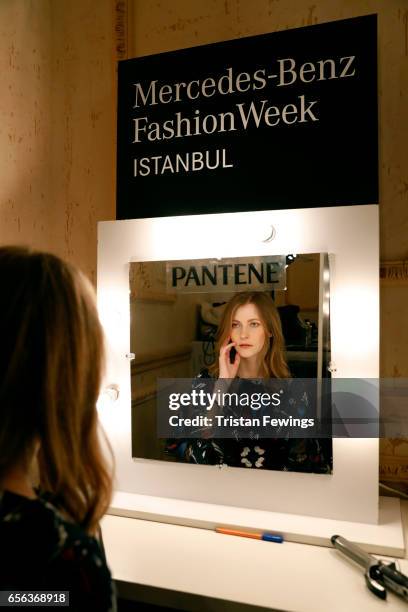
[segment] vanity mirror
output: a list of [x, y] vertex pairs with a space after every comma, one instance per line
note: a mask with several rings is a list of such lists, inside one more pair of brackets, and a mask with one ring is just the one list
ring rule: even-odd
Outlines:
[[[158, 435], [158, 412], [160, 408], [157, 396], [157, 381], [161, 379], [193, 379], [186, 382], [186, 389], [200, 387], [205, 380], [212, 388], [218, 375], [219, 351], [219, 330], [230, 324], [232, 337], [236, 338], [239, 357], [244, 365], [259, 360], [259, 377], [251, 388], [258, 392], [271, 384], [270, 378], [294, 377], [300, 384], [292, 385], [288, 397], [274, 414], [284, 417], [295, 403], [297, 416], [322, 419], [322, 398], [316, 391], [315, 379], [329, 378], [330, 346], [329, 319], [329, 263], [327, 254], [309, 253], [281, 255], [192, 260], [132, 262], [129, 269], [130, 305], [130, 350], [134, 356], [131, 365], [132, 422], [132, 456], [139, 458], [251, 468], [277, 469], [330, 474], [332, 470], [332, 440], [308, 437], [285, 441], [282, 431], [278, 440], [262, 439], [262, 431], [253, 443], [247, 439], [206, 439], [210, 429], [197, 430], [195, 439], [165, 438]], [[263, 351], [273, 347], [273, 338], [265, 338], [265, 327], [271, 316], [270, 326], [276, 321], [283, 332], [284, 344], [277, 354], [283, 365], [269, 365], [270, 353], [263, 355]], [[226, 321], [226, 310], [232, 300], [252, 303], [259, 319]], [[330, 408], [325, 397], [326, 419], [330, 418]], [[246, 409], [249, 418], [259, 412]], [[259, 312], [257, 297], [264, 310]], [[299, 379], [312, 379], [301, 385]], [[238, 368], [237, 376], [244, 375]]]
[[[129, 270], [134, 264], [155, 267], [160, 262], [264, 258], [274, 254], [300, 254], [299, 263], [322, 253], [328, 253], [330, 262], [330, 359], [333, 378], [378, 378], [379, 354], [378, 257], [378, 207], [374, 205], [355, 206], [175, 217], [106, 222], [99, 224], [98, 255], [98, 306], [107, 337], [107, 362], [106, 385], [116, 385], [119, 390], [118, 400], [101, 404], [100, 415], [115, 453], [118, 490], [125, 492], [265, 510], [376, 523], [378, 516], [378, 438], [333, 439], [333, 469], [331, 474], [289, 472], [273, 470], [219, 469], [213, 465], [196, 466], [184, 463], [134, 457], [132, 450], [132, 418], [131, 367], [137, 379], [132, 401], [138, 401], [138, 375], [140, 393], [147, 397], [155, 391], [149, 388], [148, 371], [136, 373], [138, 356], [147, 363], [149, 355], [167, 351], [169, 337], [176, 328], [168, 314], [177, 302], [165, 288], [152, 291], [151, 296], [130, 294], [135, 288], [129, 287]], [[177, 332], [180, 368], [184, 360], [191, 373], [199, 369], [204, 358], [202, 349], [197, 351], [197, 362], [192, 362], [194, 342], [201, 342], [197, 329], [199, 319], [196, 305], [186, 313], [185, 328]], [[180, 303], [199, 304], [205, 294], [179, 294]], [[151, 324], [162, 330], [160, 342], [147, 344]], [[167, 357], [163, 356], [161, 373], [165, 373]], [[135, 335], [132, 346], [130, 328]], [[188, 328], [190, 336], [182, 336]], [[131, 353], [135, 353], [136, 359], [131, 361]]]

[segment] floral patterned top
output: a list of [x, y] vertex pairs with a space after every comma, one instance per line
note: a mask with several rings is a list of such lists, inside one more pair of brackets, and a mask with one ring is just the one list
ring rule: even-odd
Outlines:
[[107, 566], [103, 550], [97, 539], [88, 535], [77, 525], [66, 520], [43, 493], [33, 500], [8, 491], [0, 491], [0, 590], [70, 591], [70, 610], [96, 610], [100, 612], [116, 610], [116, 601], [110, 572]]
[[[167, 440], [165, 449], [166, 453], [181, 462], [212, 465], [220, 465], [224, 464], [234, 467], [315, 473], [332, 473], [332, 444], [331, 439], [309, 438], [291, 438], [285, 435], [278, 438], [260, 438], [258, 434], [248, 438], [243, 438], [237, 435], [233, 438], [215, 438], [209, 437], [205, 427], [197, 431], [199, 435], [194, 439], [180, 438]], [[307, 393], [298, 393], [286, 398], [289, 406], [301, 417], [310, 416], [310, 404]], [[193, 388], [205, 387], [215, 381], [205, 368], [198, 374], [193, 383]], [[240, 384], [245, 382], [246, 390], [252, 385], [258, 391], [262, 389], [263, 383], [261, 379], [251, 381], [237, 378], [236, 383], [239, 391]]]

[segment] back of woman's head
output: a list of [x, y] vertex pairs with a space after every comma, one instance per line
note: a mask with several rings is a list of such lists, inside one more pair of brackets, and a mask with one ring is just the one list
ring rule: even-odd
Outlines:
[[103, 362], [103, 333], [98, 319], [92, 287], [80, 272], [54, 255], [38, 252], [18, 247], [1, 247], [0, 252], [0, 342], [0, 483], [10, 469], [18, 465], [27, 467], [35, 449], [40, 444], [38, 455], [40, 488], [51, 493], [55, 501], [68, 516], [92, 532], [108, 505], [111, 491], [111, 477], [101, 450], [98, 434], [96, 404], [101, 382]]

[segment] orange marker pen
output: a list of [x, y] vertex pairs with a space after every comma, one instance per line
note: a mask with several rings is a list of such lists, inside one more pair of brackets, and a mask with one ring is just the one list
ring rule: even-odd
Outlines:
[[283, 543], [284, 540], [282, 536], [274, 534], [268, 533], [261, 533], [249, 532], [227, 528], [220, 527], [216, 527], [215, 530], [218, 533], [227, 535], [231, 535], [272, 542], [279, 543]]

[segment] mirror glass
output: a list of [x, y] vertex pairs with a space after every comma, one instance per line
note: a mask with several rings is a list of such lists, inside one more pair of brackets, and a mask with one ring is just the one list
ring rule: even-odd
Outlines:
[[[227, 439], [207, 437], [204, 433], [204, 439], [160, 438], [157, 432], [157, 382], [161, 379], [187, 379], [211, 381], [216, 384], [223, 368], [231, 379], [251, 379], [262, 387], [268, 378], [283, 377], [320, 380], [329, 378], [330, 348], [330, 280], [328, 255], [320, 253], [288, 254], [267, 257], [137, 262], [130, 263], [130, 279], [131, 351], [134, 355], [131, 366], [132, 416], [132, 456], [136, 458], [215, 465], [226, 464], [232, 467], [325, 473], [332, 473], [332, 442], [330, 438]], [[318, 393], [304, 393], [296, 399], [299, 412], [319, 417], [325, 409]], [[224, 366], [220, 365], [219, 335], [224, 334], [224, 345], [235, 340], [236, 344], [224, 354]], [[275, 358], [270, 357], [266, 347], [275, 345]], [[283, 335], [282, 343], [277, 337], [281, 331]]]

